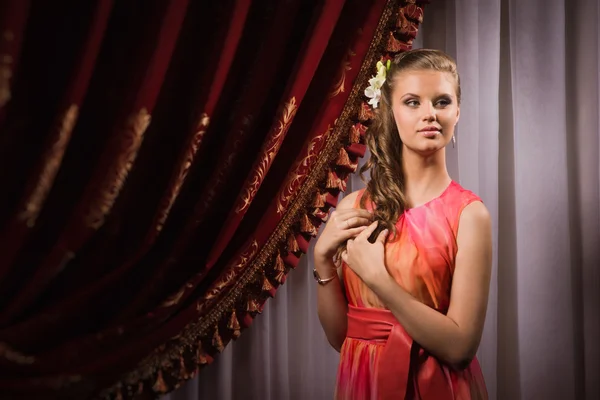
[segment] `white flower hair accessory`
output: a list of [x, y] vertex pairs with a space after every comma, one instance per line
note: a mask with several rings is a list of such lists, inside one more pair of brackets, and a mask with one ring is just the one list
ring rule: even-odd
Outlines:
[[369, 85], [364, 92], [365, 96], [369, 98], [368, 104], [370, 104], [373, 108], [377, 108], [381, 97], [381, 86], [385, 83], [387, 71], [388, 71], [392, 62], [388, 59], [385, 65], [380, 60], [376, 65], [377, 70], [377, 74], [372, 77], [369, 81]]

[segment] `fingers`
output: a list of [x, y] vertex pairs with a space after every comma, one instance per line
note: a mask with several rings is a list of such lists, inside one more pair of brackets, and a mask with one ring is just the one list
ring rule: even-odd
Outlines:
[[376, 221], [371, 224], [358, 235], [357, 239], [360, 240], [362, 239], [367, 240], [375, 230], [376, 229], [378, 225], [378, 221]]
[[361, 208], [352, 208], [347, 210], [342, 210], [340, 211], [344, 211], [345, 216], [349, 218], [354, 217], [359, 217], [368, 219], [372, 221], [373, 219], [373, 213], [370, 212]]
[[376, 240], [376, 241], [381, 243], [384, 244], [387, 238], [389, 232], [388, 229], [385, 229], [381, 232], [380, 232]]
[[373, 220], [373, 214], [367, 210], [361, 209], [344, 209], [340, 210], [335, 210], [331, 215], [332, 220], [347, 220], [351, 218], [355, 218], [356, 217], [365, 219], [371, 221]]
[[356, 227], [365, 226], [369, 225], [372, 221], [370, 219], [356, 216], [357, 217], [351, 217], [347, 219], [346, 219], [344, 223], [343, 224], [342, 222], [343, 228], [348, 229]]
[[341, 255], [341, 257], [344, 263], [348, 264], [348, 254], [347, 250], [344, 250]]
[[343, 240], [347, 240], [353, 238], [354, 238], [364, 231], [368, 227], [366, 226], [362, 226], [358, 227], [345, 230], [342, 231], [343, 236]]
[[332, 215], [331, 221], [335, 224], [338, 229], [343, 230], [350, 229], [362, 226], [365, 226], [371, 223], [373, 219], [372, 215], [364, 210], [342, 210], [339, 212], [334, 212]]

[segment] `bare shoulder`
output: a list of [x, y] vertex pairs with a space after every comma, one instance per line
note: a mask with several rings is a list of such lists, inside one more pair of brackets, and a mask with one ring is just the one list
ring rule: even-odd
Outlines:
[[491, 226], [491, 217], [489, 212], [486, 206], [480, 201], [474, 201], [466, 206], [463, 210], [460, 217], [460, 226], [466, 226], [471, 228], [480, 229], [486, 229]]
[[364, 190], [359, 190], [346, 194], [338, 204], [336, 208], [337, 209], [339, 210], [350, 209], [354, 208], [354, 206], [358, 197], [363, 191]]
[[475, 201], [466, 206], [461, 213], [457, 235], [457, 240], [460, 254], [469, 254], [468, 258], [471, 262], [481, 255], [485, 261], [486, 265], [490, 261], [492, 244], [492, 223], [490, 214], [486, 206], [481, 201]]

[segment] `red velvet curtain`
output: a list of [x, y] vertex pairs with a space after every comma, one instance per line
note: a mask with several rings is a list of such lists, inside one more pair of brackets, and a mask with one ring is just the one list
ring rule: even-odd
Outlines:
[[300, 258], [358, 161], [366, 150], [362, 139], [372, 113], [361, 94], [380, 56], [410, 48], [423, 12], [415, 1], [355, 0], [308, 1], [304, 0], [218, 0], [45, 1], [5, 0], [0, 2], [0, 232], [0, 398], [131, 398], [137, 395], [165, 393], [191, 378], [248, 325]]

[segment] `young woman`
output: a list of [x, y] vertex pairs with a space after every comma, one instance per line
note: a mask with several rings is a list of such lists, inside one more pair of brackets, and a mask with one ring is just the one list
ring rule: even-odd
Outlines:
[[454, 131], [460, 115], [460, 83], [454, 60], [440, 51], [420, 49], [400, 54], [384, 73], [380, 99], [375, 99], [376, 121], [368, 130], [368, 145], [372, 156], [363, 169], [370, 170], [371, 177], [365, 189], [346, 195], [332, 214], [315, 247], [315, 276], [319, 282], [318, 299], [318, 315], [329, 342], [341, 353], [336, 390], [336, 399], [404, 399], [443, 400], [488, 399], [480, 367], [475, 357], [482, 333], [487, 306], [491, 266], [491, 218], [481, 199], [451, 179], [445, 165], [445, 149], [454, 138]]

